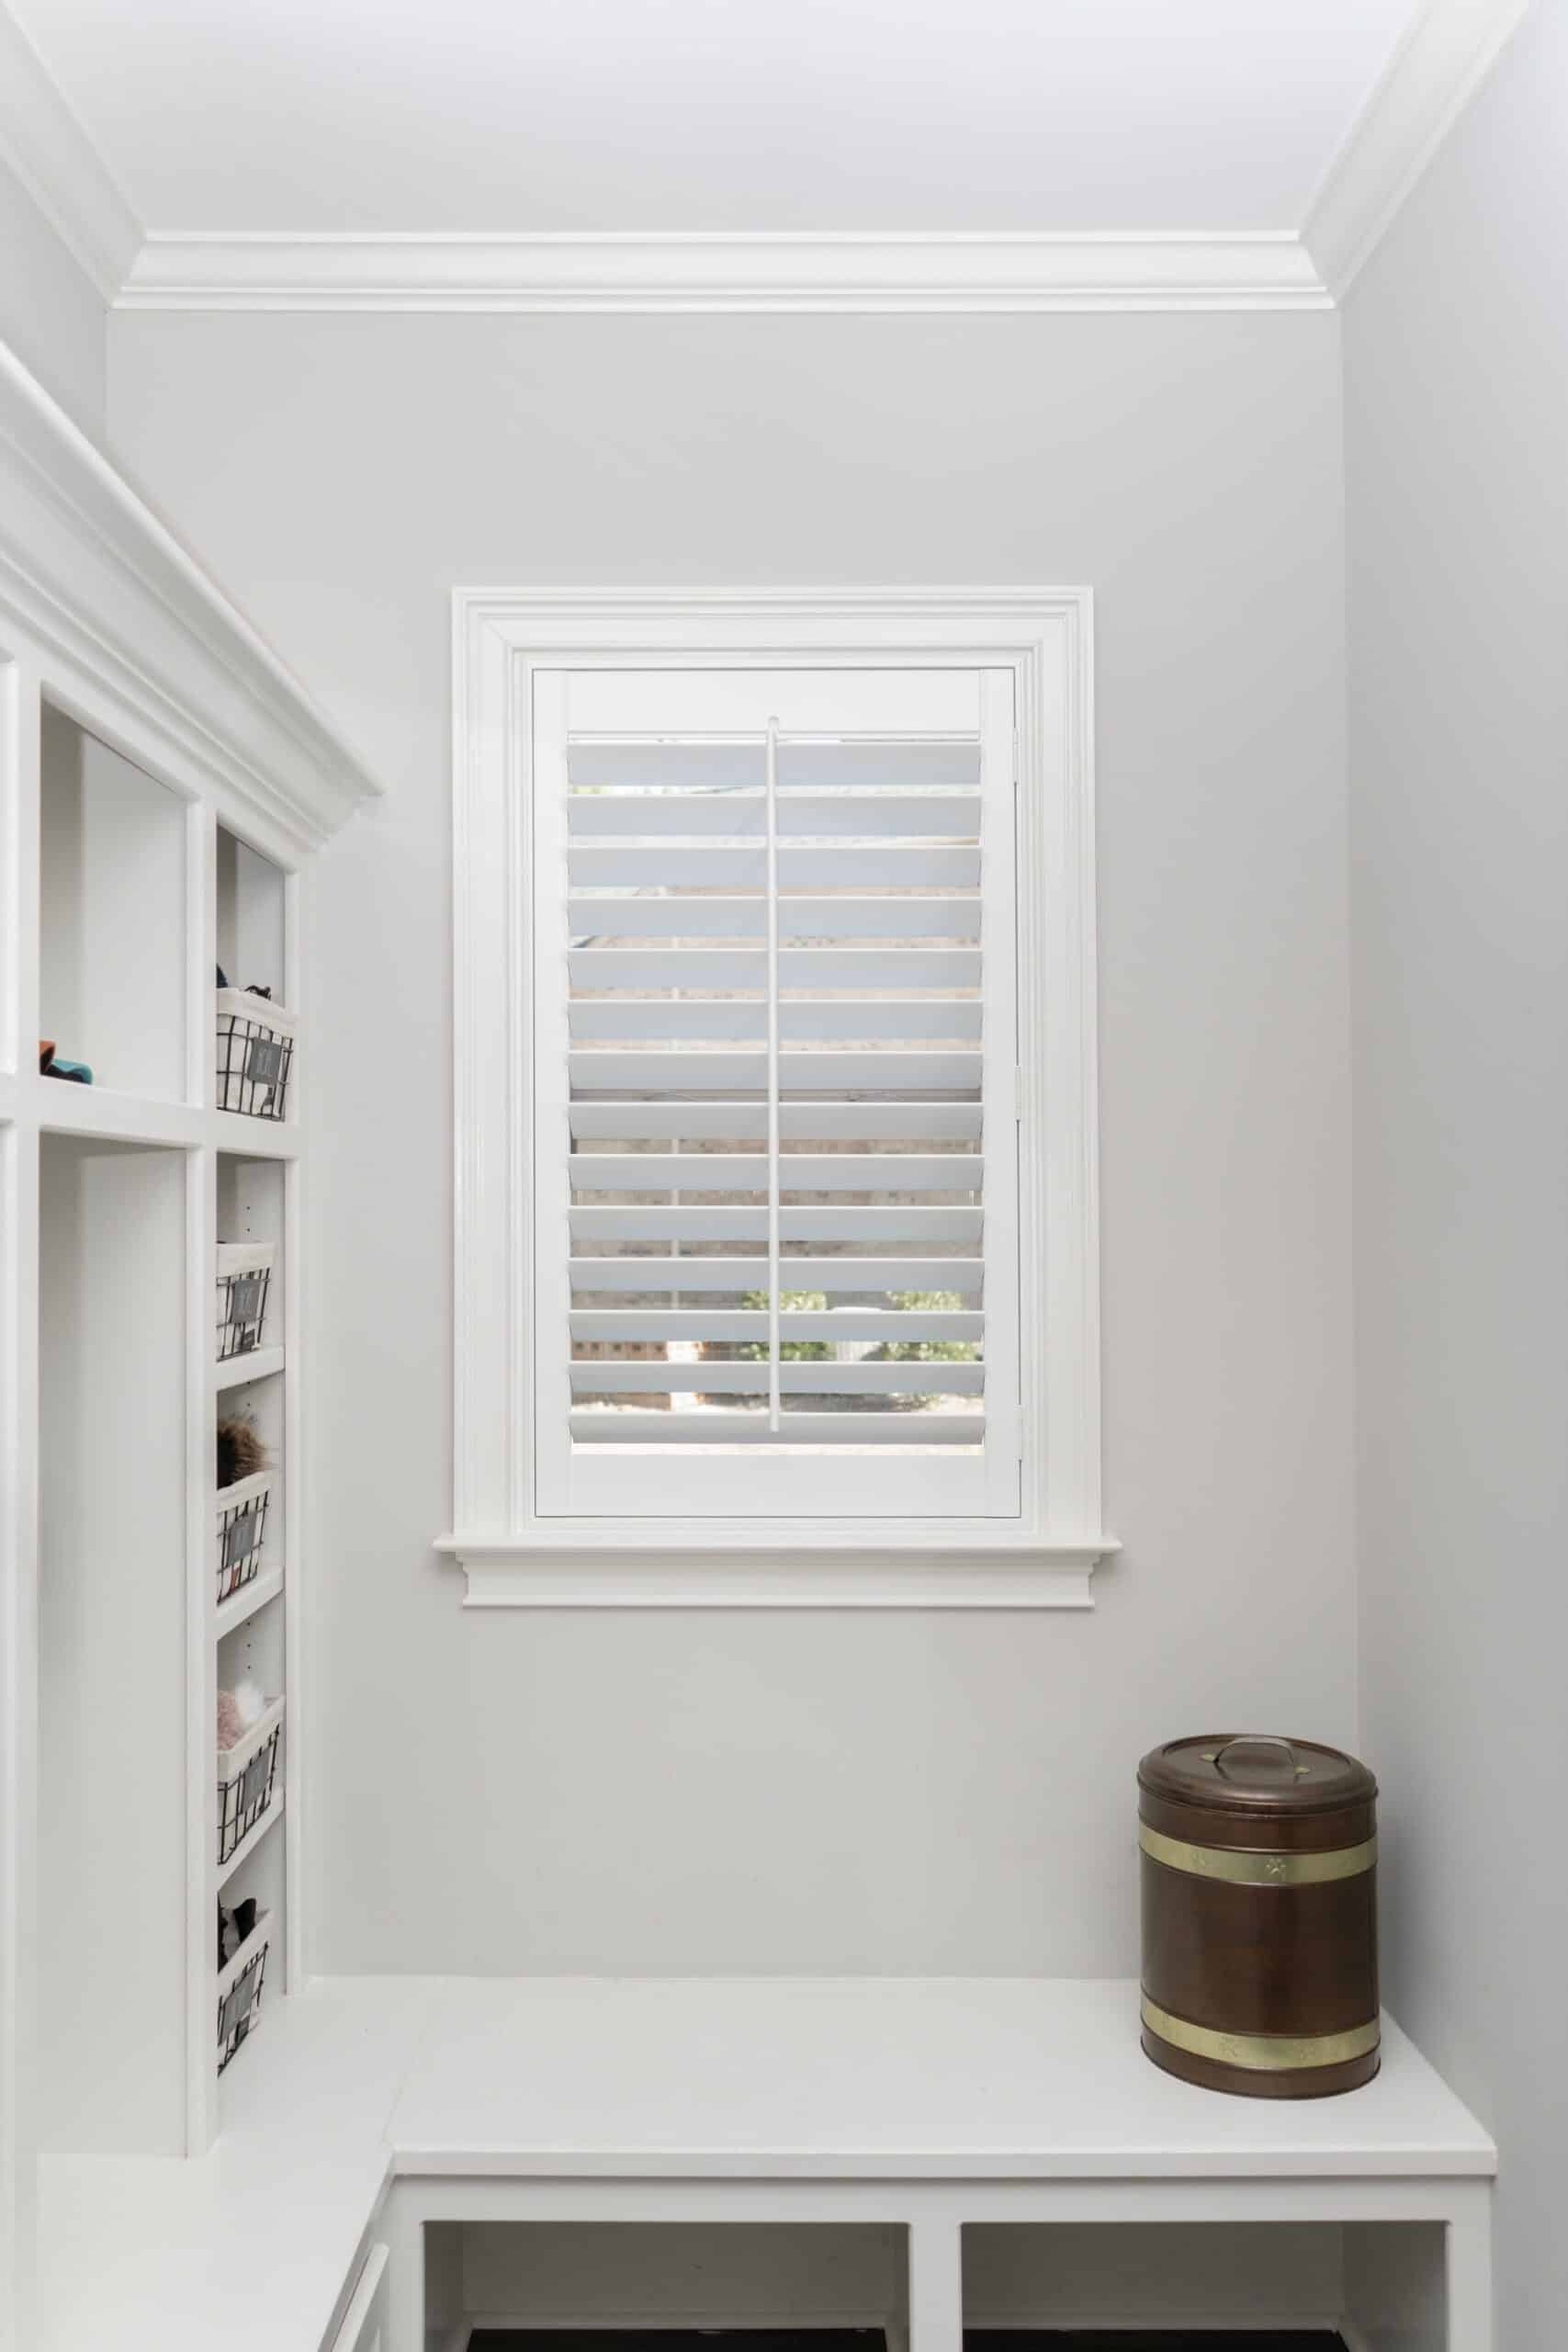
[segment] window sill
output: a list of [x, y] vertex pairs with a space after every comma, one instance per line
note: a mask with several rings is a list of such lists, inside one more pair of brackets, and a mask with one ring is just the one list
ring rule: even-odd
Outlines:
[[1066, 1543], [982, 1536], [939, 1544], [927, 1541], [871, 1544], [836, 1528], [829, 1536], [760, 1544], [752, 1532], [659, 1544], [606, 1534], [564, 1536], [541, 1531], [514, 1538], [442, 1536], [434, 1546], [466, 1573], [466, 1608], [878, 1609], [912, 1610], [1085, 1610], [1094, 1607], [1090, 1578], [1097, 1565], [1120, 1548], [1106, 1536]]

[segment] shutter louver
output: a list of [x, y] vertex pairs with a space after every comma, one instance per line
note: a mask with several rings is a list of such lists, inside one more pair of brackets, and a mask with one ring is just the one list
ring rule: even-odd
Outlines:
[[784, 733], [776, 749], [779, 1427], [770, 1427], [768, 743], [571, 739], [568, 786], [571, 1437], [579, 1445], [978, 1446], [985, 1428], [983, 991], [979, 899], [983, 836], [978, 741], [801, 741]]
[[770, 670], [567, 671], [536, 676], [532, 738], [533, 1245], [533, 1471], [542, 1512], [585, 1517], [1005, 1515], [1019, 1509], [1013, 839], [1010, 674], [969, 669]]

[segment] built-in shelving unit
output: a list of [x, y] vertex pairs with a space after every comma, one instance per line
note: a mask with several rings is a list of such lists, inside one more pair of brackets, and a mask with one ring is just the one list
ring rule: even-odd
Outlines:
[[[213, 2142], [232, 2085], [262, 2060], [265, 2029], [238, 2041], [219, 2083], [219, 2002], [265, 1941], [265, 2016], [303, 1980], [300, 1615], [311, 1569], [299, 1516], [304, 1430], [301, 1236], [310, 1034], [302, 988], [303, 865], [374, 786], [276, 659], [103, 458], [0, 346], [0, 2352], [30, 2345], [36, 2166], [40, 2154], [194, 2154]], [[218, 964], [236, 987], [263, 986], [302, 1023], [283, 1118], [216, 1108], [215, 981]], [[285, 1702], [282, 1759], [269, 1803], [223, 1864], [217, 1859], [216, 1692], [247, 1679]], [[220, 1413], [249, 1419], [273, 1458], [269, 1504], [254, 1576], [219, 1603], [215, 1429]], [[222, 1238], [272, 1243], [276, 1266], [257, 1348], [221, 1365], [215, 1360], [216, 1245]], [[263, 1929], [220, 1971], [216, 1924], [219, 1889], [229, 1905], [254, 1898]], [[39, 1040], [93, 1070], [91, 1085], [40, 1074]]]

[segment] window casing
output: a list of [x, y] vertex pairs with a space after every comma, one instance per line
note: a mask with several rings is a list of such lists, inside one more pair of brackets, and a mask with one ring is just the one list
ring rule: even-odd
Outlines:
[[457, 1148], [456, 1553], [475, 1601], [727, 1599], [1083, 1604], [1106, 1540], [1100, 1524], [1088, 603], [1080, 594], [955, 600], [519, 597], [459, 595], [457, 633]]

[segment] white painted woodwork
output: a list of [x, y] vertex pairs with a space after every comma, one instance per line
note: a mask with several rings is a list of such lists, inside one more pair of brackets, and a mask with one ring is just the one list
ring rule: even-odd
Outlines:
[[[865, 181], [864, 134], [906, 140], [925, 108], [940, 107], [943, 121], [883, 189], [902, 184], [916, 216], [874, 235], [832, 226], [831, 153], [815, 135], [820, 88], [811, 85], [812, 136], [778, 135], [775, 119], [801, 100], [785, 69], [765, 77], [770, 128], [751, 139], [729, 130], [720, 167], [694, 125], [660, 151], [643, 107], [631, 137], [612, 135], [615, 102], [675, 62], [681, 84], [654, 117], [662, 130], [691, 103], [693, 55], [721, 73], [744, 51], [662, 37], [656, 61], [628, 64], [642, 19], [595, 45], [622, 62], [619, 79], [568, 74], [594, 102], [577, 136], [563, 138], [560, 95], [528, 48], [448, 38], [438, 68], [479, 75], [449, 121], [462, 124], [461, 153], [433, 170], [440, 141], [393, 136], [379, 148], [381, 218], [341, 232], [345, 209], [362, 214], [367, 89], [415, 70], [414, 107], [429, 84], [412, 51], [378, 28], [373, 65], [336, 92], [319, 58], [276, 84], [276, 27], [263, 64], [224, 40], [250, 28], [200, 11], [194, 31], [173, 4], [138, 20], [135, 48], [117, 47], [84, 0], [53, 1], [38, 27], [50, 62], [0, 17], [0, 151], [107, 302], [150, 310], [560, 311], [1000, 311], [1288, 310], [1328, 307], [1341, 298], [1524, 16], [1527, 0], [1386, 0], [1348, 11], [1300, 8], [1224, 20], [1224, 51], [1201, 31], [1212, 0], [1178, 10], [1123, 0], [1089, 29], [1112, 44], [1113, 64], [1079, 91], [1074, 82], [1098, 46], [1080, 22], [1065, 44], [1053, 10], [1009, 15], [1004, 35], [976, 38], [973, 10], [945, 26], [935, 18], [876, 58], [876, 89], [854, 120], [855, 199]], [[891, 107], [885, 78], [925, 37], [959, 41], [964, 62]], [[208, 146], [169, 130], [170, 101], [227, 125], [214, 225]], [[530, 69], [490, 130], [505, 129], [481, 192], [462, 196], [512, 57]], [[170, 215], [143, 228], [105, 158], [122, 170], [130, 145], [138, 188], [162, 187]], [[982, 200], [987, 175], [1010, 158], [1003, 124], [1026, 101], [1013, 193]], [[737, 170], [785, 176], [811, 158], [809, 192], [760, 185], [750, 203], [737, 196]], [[671, 205], [682, 231], [652, 227], [649, 174], [690, 182]], [[257, 214], [237, 228], [231, 210], [249, 122]], [[867, 71], [872, 50], [852, 9], [836, 15], [832, 34]], [[1155, 92], [1131, 135], [1110, 117], [1145, 74]], [[575, 198], [535, 185], [547, 159], [586, 175]], [[301, 95], [321, 106], [311, 167], [302, 155]], [[638, 179], [616, 217], [611, 192], [634, 158]], [[519, 136], [523, 111], [544, 105], [546, 136]], [[335, 184], [347, 154], [357, 180], [351, 202]], [[1227, 135], [1212, 135], [1215, 105], [1235, 109]], [[1259, 175], [1294, 179], [1269, 203]], [[310, 43], [316, 21], [301, 6], [295, 37]], [[1020, 40], [1044, 52], [1033, 70], [1019, 62]], [[951, 160], [965, 138], [978, 148], [963, 168]], [[780, 68], [814, 51], [791, 41]], [[1129, 6], [1140, 23], [1134, 39], [1118, 20]]]
[[1530, 0], [1426, 0], [1412, 17], [1380, 80], [1320, 181], [1303, 222], [1302, 238], [1334, 300], [1341, 301], [1413, 192], [1440, 145], [1482, 88], [1528, 10]]
[[231, 2352], [321, 2352], [345, 2314], [389, 2170], [387, 2125], [400, 2078], [422, 2032], [434, 1988], [416, 1980], [387, 1978], [358, 1983], [346, 2001], [333, 1985], [316, 1984], [267, 2015], [223, 2077], [224, 2132], [208, 2153], [175, 2166], [130, 2159], [48, 2158], [40, 2168], [40, 2305], [38, 2332], [27, 2352], [77, 2352], [84, 2344], [113, 2352], [146, 2352], [149, 2314], [154, 2314], [160, 2352], [208, 2352], [216, 2339]]
[[349, 2308], [333, 2340], [332, 2352], [382, 2352], [388, 2321], [387, 2247], [380, 2243], [372, 2245], [356, 2280]]
[[39, 1165], [41, 1331], [39, 1588], [39, 1816], [37, 2085], [40, 2145], [86, 2153], [185, 2154], [186, 1457], [185, 1312], [186, 1154], [46, 1137]]
[[1136, 2029], [1136, 1987], [1130, 1981], [1019, 1979], [553, 1979], [456, 1980], [445, 1989], [400, 2099], [394, 2128], [400, 2165], [427, 2172], [673, 2176], [698, 2161], [705, 2177], [746, 2177], [770, 2166], [792, 2177], [985, 2179], [1000, 2162], [1010, 2177], [1108, 2180], [1487, 2175], [1496, 2161], [1490, 2139], [1393, 2026], [1381, 2075], [1355, 2098], [1303, 2102], [1224, 2099], [1167, 2076], [1142, 2054]]
[[[43, 2319], [39, 2352], [129, 2352], [153, 2311], [164, 2352], [206, 2352], [216, 2327], [230, 2352], [313, 2352], [345, 2323], [369, 2247], [387, 2245], [387, 2352], [424, 2352], [424, 2242], [440, 2248], [433, 2311], [537, 2324], [890, 2324], [938, 2352], [957, 2352], [960, 2324], [1131, 2324], [1165, 2315], [1192, 2324], [1337, 2325], [1341, 2312], [1340, 2232], [1348, 2226], [1428, 2299], [1453, 2280], [1455, 2322], [1431, 2352], [1491, 2352], [1483, 2296], [1494, 2144], [1389, 2019], [1378, 2081], [1346, 2099], [1281, 2103], [1216, 2098], [1154, 2069], [1138, 2049], [1135, 1984], [1083, 1980], [444, 1980], [321, 1979], [271, 2022], [267, 2066], [239, 2069], [224, 2139], [189, 2165], [53, 2159], [43, 2169]], [[1204, 2257], [1228, 2268], [1203, 2301]]]
[[0, 10], [0, 141], [10, 165], [105, 302], [112, 300], [138, 249], [142, 231], [124, 194], [80, 119], [9, 9]]
[[[684, 1550], [707, 1598], [724, 1600], [723, 1555], [768, 1551], [772, 1598], [792, 1548], [804, 1561], [800, 1598], [845, 1599], [919, 1606], [981, 1592], [958, 1564], [1006, 1554], [1009, 1605], [1084, 1605], [1089, 1568], [1111, 1546], [1100, 1524], [1090, 605], [1082, 591], [779, 593], [472, 592], [456, 597], [457, 1148], [456, 1532], [441, 1543], [468, 1570], [469, 1600], [498, 1607], [576, 1593], [585, 1601], [684, 1602], [697, 1586], [660, 1573], [666, 1554]], [[732, 739], [787, 704], [791, 732], [821, 737], [799, 792], [809, 801], [835, 776], [907, 807], [912, 792], [952, 782], [987, 794], [1007, 782], [1006, 736], [1016, 725], [1014, 819], [986, 832], [987, 862], [1017, 861], [1017, 1057], [1004, 1050], [1005, 985], [976, 1040], [858, 1056], [851, 1046], [782, 1046], [800, 1086], [864, 1088], [896, 1055], [911, 1091], [985, 1085], [986, 1118], [933, 1116], [941, 1138], [978, 1142], [998, 1241], [1017, 1246], [1016, 1275], [979, 1284], [979, 1261], [942, 1255], [932, 1226], [917, 1287], [953, 1289], [987, 1322], [986, 1414], [999, 1432], [981, 1465], [964, 1456], [976, 1427], [956, 1413], [920, 1459], [901, 1449], [897, 1498], [888, 1499], [874, 1450], [897, 1439], [897, 1415], [856, 1417], [864, 1464], [839, 1441], [814, 1464], [809, 1513], [734, 1461], [703, 1460], [701, 1501], [680, 1461], [600, 1464], [600, 1430], [564, 1401], [565, 1261], [549, 1221], [534, 1232], [528, 1171], [557, 1170], [570, 1132], [595, 1190], [629, 1173], [610, 1104], [566, 1102], [562, 1070], [591, 1095], [646, 1079], [648, 1048], [571, 1039], [558, 986], [574, 942], [625, 927], [626, 901], [592, 887], [689, 873], [692, 855], [728, 859], [716, 895], [639, 900], [637, 921], [656, 937], [767, 937], [759, 851], [709, 835], [609, 845], [598, 808], [625, 790], [651, 735], [687, 732], [700, 684], [710, 786], [732, 782], [742, 754]], [[976, 866], [931, 873], [915, 900], [859, 897], [842, 848], [780, 900], [782, 940], [959, 937], [979, 942], [980, 968], [1005, 972], [1013, 953], [989, 888], [972, 895]], [[744, 1035], [720, 1050], [660, 1054], [669, 1084], [757, 1089], [766, 1074], [766, 1036]], [[684, 1294], [767, 1285], [766, 1255], [754, 1261], [638, 1260], [671, 1313]], [[594, 1253], [595, 1205], [580, 1202], [570, 1279], [577, 1309], [626, 1287], [626, 1261]], [[567, 767], [564, 677], [570, 677], [572, 752], [586, 736], [593, 817], [573, 832], [549, 787]], [[816, 1257], [812, 1283], [829, 1293], [908, 1283], [912, 1263]], [[886, 1105], [838, 1104], [840, 1140], [885, 1137]], [[704, 1417], [671, 1413], [628, 1434], [676, 1445], [705, 1436]], [[924, 737], [918, 788], [902, 771], [892, 737]], [[600, 858], [565, 910], [551, 875]], [[1017, 1235], [1008, 1203], [1010, 1108], [1019, 1132]], [[940, 1156], [915, 1152], [914, 1188], [938, 1184]], [[892, 834], [865, 847], [865, 878], [883, 875]], [[1000, 1468], [1015, 1411], [1021, 1471]], [[765, 1596], [741, 1571], [730, 1589], [745, 1606]], [[887, 1229], [878, 1210], [858, 1227], [870, 1243]], [[852, 884], [843, 899], [809, 895], [835, 879]], [[560, 1468], [558, 1432], [582, 1442]]]
[[[372, 786], [334, 734], [182, 547], [8, 355], [0, 356], [0, 2347], [27, 2352], [36, 2344], [33, 2242], [40, 2153], [161, 2159], [208, 2147], [217, 2129], [215, 1724], [218, 1656], [298, 1690], [299, 1642], [286, 1614], [284, 1570], [298, 1568], [300, 1384], [288, 1361], [299, 1325], [299, 1112], [276, 1126], [213, 1111], [212, 987], [220, 924], [238, 955], [298, 1006], [299, 863]], [[286, 1473], [265, 1586], [219, 1626], [215, 1608], [213, 1419], [219, 1395], [255, 1401]], [[283, 1246], [275, 1311], [277, 1347], [220, 1389], [214, 1369], [214, 1272], [220, 1213]], [[287, 1924], [267, 1974], [270, 2002], [300, 1979], [299, 1814], [283, 1796], [226, 1874]], [[90, 1063], [101, 1082], [86, 1089], [37, 1074], [40, 1023], [64, 1057]]]
[[124, 1095], [185, 1099], [187, 1088], [186, 910], [186, 804], [57, 710], [45, 708], [41, 763], [41, 954], [39, 1019], [62, 1057], [89, 1062], [96, 1086]]

